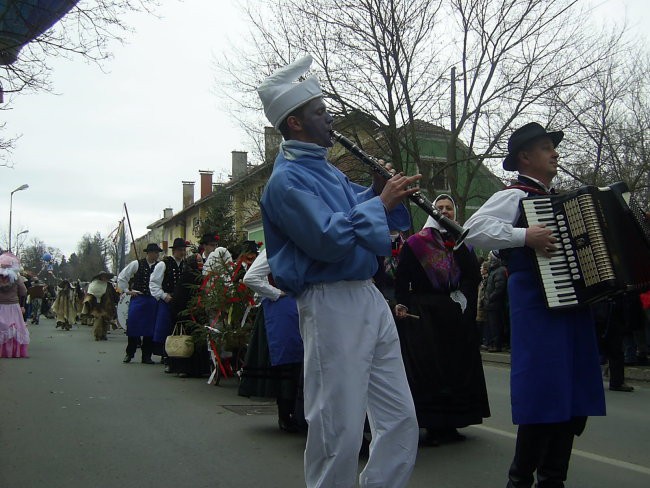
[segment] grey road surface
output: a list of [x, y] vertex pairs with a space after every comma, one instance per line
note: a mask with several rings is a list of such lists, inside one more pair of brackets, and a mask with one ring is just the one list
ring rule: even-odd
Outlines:
[[[31, 326], [32, 341], [29, 359], [0, 359], [0, 488], [298, 488], [304, 486], [302, 474], [303, 436], [278, 431], [273, 403], [256, 402], [237, 396], [237, 382], [227, 381], [218, 387], [207, 385], [204, 379], [184, 379], [164, 374], [162, 365], [141, 365], [138, 355], [132, 364], [121, 364], [127, 337], [114, 331], [107, 342], [95, 342], [88, 326], [75, 326], [70, 332], [55, 330], [53, 321], [43, 319], [39, 326]], [[648, 488], [650, 484], [650, 386], [638, 386], [634, 393], [607, 392], [608, 417], [590, 419], [585, 434], [576, 441], [567, 488]], [[486, 365], [485, 370], [493, 416], [483, 425], [464, 429], [467, 441], [435, 448], [421, 448], [409, 487], [417, 488], [503, 488], [514, 445], [515, 428], [510, 422], [508, 369]]]

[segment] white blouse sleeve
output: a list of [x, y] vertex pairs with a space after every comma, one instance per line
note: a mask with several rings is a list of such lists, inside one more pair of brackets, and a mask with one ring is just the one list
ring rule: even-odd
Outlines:
[[149, 289], [152, 296], [158, 300], [164, 299], [163, 298], [167, 294], [163, 292], [162, 286], [162, 282], [164, 278], [164, 274], [166, 270], [166, 265], [164, 261], [159, 261], [155, 266], [150, 276], [149, 285]]
[[247, 286], [260, 296], [263, 297], [268, 298], [274, 301], [278, 300], [282, 294], [281, 290], [271, 285], [268, 279], [268, 276], [271, 272], [266, 254], [266, 250], [262, 250], [256, 258], [246, 273], [243, 279], [244, 284]]
[[128, 282], [135, 274], [138, 270], [139, 266], [139, 261], [135, 260], [130, 263], [119, 273], [117, 283], [118, 281], [118, 286], [121, 291], [124, 292], [128, 291], [129, 287]]
[[466, 242], [480, 248], [488, 250], [521, 247], [525, 245], [526, 229], [513, 227], [520, 215], [519, 202], [527, 194], [523, 191], [518, 189], [510, 189], [497, 192], [475, 213], [470, 217], [464, 225], [469, 231]]

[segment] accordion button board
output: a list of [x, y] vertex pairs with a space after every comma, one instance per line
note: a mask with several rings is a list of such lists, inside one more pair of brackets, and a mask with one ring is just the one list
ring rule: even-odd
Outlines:
[[650, 288], [650, 242], [647, 237], [647, 222], [639, 219], [640, 212], [630, 202], [625, 184], [619, 183], [602, 189], [590, 185], [562, 195], [537, 196], [521, 199], [522, 210], [528, 226], [544, 224], [557, 240], [557, 250], [549, 257], [536, 254], [536, 262], [547, 305], [550, 309], [573, 307], [598, 301], [606, 297], [628, 291], [641, 291]]

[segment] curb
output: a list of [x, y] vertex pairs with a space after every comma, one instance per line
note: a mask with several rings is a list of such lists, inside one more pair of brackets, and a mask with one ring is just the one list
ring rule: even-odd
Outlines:
[[[650, 367], [629, 367], [625, 367], [625, 379], [628, 380], [650, 382]], [[505, 365], [510, 365], [510, 355], [507, 353], [495, 353], [485, 352], [481, 352], [482, 359], [484, 363], [489, 363]]]

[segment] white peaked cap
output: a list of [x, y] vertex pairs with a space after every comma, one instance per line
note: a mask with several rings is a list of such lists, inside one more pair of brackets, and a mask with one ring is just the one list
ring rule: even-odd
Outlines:
[[290, 64], [277, 70], [262, 82], [257, 91], [263, 104], [266, 117], [273, 126], [278, 129], [282, 121], [295, 109], [314, 99], [323, 96], [317, 77], [313, 76], [301, 81], [297, 81], [309, 68], [312, 62], [312, 55], [306, 55]]

